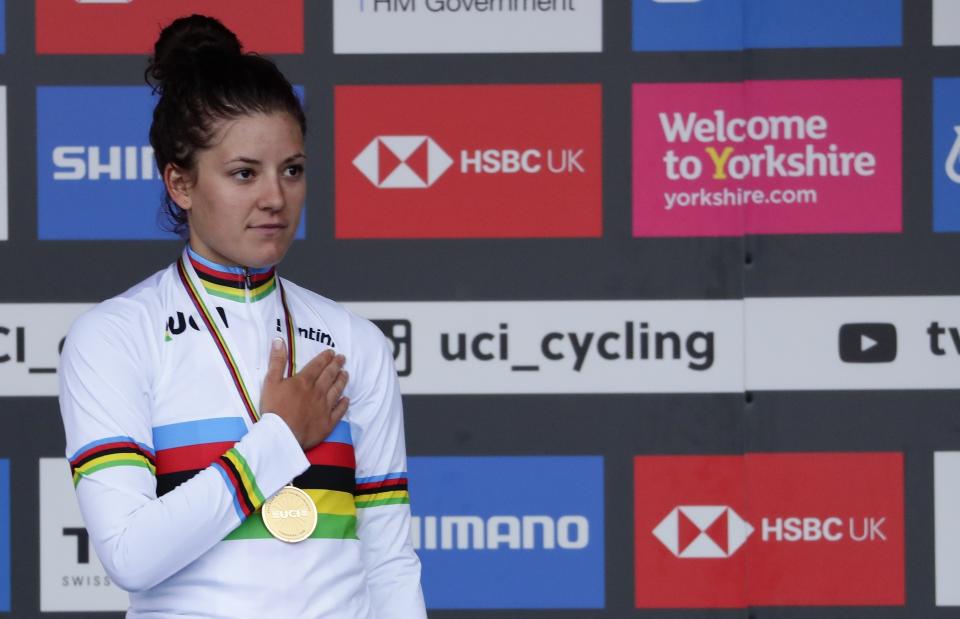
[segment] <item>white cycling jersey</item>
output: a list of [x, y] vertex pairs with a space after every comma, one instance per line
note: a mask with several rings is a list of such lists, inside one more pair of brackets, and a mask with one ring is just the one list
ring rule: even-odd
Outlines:
[[[266, 411], [256, 423], [250, 418], [223, 357], [193, 304], [174, 264], [120, 295], [102, 303], [80, 317], [71, 328], [62, 352], [60, 402], [79, 504], [95, 550], [113, 581], [130, 592], [129, 618], [202, 617], [233, 619], [248, 617], [371, 618], [425, 618], [419, 563], [409, 539], [409, 506], [401, 400], [389, 344], [374, 325], [327, 299], [284, 280], [282, 286], [293, 321], [296, 368], [329, 347], [346, 356], [348, 413], [327, 440], [305, 454], [282, 418]], [[183, 270], [210, 310], [253, 402], [258, 402], [273, 339], [288, 336], [274, 270], [221, 267], [185, 249]], [[320, 515], [312, 537], [293, 545], [273, 538], [263, 525], [259, 505], [290, 481], [310, 495]]]

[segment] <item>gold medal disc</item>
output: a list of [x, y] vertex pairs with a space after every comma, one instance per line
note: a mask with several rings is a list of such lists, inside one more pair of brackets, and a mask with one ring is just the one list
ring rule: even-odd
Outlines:
[[284, 487], [262, 505], [261, 514], [265, 527], [276, 538], [282, 541], [292, 543], [302, 541], [311, 535], [317, 524], [318, 516], [316, 507], [310, 496], [301, 489], [289, 485]]

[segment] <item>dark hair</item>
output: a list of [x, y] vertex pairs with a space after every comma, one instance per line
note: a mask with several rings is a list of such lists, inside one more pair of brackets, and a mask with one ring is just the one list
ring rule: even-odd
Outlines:
[[[161, 31], [145, 73], [145, 79], [159, 99], [154, 110], [149, 136], [158, 168], [162, 172], [170, 162], [187, 171], [194, 170], [196, 151], [209, 147], [215, 122], [245, 115], [287, 112], [299, 123], [302, 134], [306, 133], [306, 120], [301, 104], [290, 83], [271, 60], [252, 53], [243, 53], [241, 44], [235, 34], [214, 18], [195, 14], [174, 21]], [[187, 214], [164, 192], [163, 213], [171, 230], [182, 235], [188, 230]]]

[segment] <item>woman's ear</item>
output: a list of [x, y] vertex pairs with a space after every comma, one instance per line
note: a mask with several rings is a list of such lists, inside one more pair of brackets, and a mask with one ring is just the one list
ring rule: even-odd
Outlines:
[[188, 211], [192, 208], [191, 197], [192, 180], [191, 176], [187, 171], [172, 163], [168, 163], [165, 168], [163, 174], [163, 180], [167, 191], [173, 201], [184, 211]]

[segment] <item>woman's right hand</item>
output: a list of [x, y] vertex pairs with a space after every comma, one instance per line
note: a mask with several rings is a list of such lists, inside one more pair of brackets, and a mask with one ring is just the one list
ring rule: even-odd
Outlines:
[[291, 378], [284, 378], [287, 357], [285, 340], [277, 338], [272, 344], [268, 367], [261, 395], [260, 408], [261, 414], [269, 412], [278, 415], [285, 421], [304, 450], [310, 449], [328, 437], [345, 414], [349, 403], [348, 398], [341, 397], [348, 381], [347, 372], [342, 369], [346, 359], [329, 348], [316, 356]]

